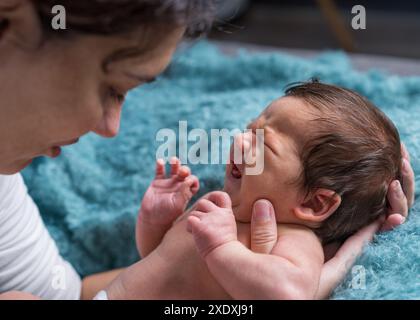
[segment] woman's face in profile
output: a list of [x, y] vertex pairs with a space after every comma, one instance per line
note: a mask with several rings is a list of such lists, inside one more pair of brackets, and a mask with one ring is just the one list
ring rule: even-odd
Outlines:
[[[69, 37], [53, 37], [37, 45], [32, 45], [39, 32], [34, 25], [13, 25], [13, 20], [8, 27], [0, 33], [0, 174], [11, 174], [21, 170], [30, 163], [33, 158], [43, 155], [54, 157], [59, 155], [61, 146], [74, 143], [83, 135], [92, 131], [104, 137], [114, 137], [119, 132], [121, 110], [126, 92], [137, 86], [151, 81], [167, 67], [176, 48], [184, 33], [184, 29], [171, 27], [141, 28], [129, 35], [109, 36], [77, 35]], [[140, 53], [129, 57], [118, 57], [118, 52], [134, 48], [140, 49]]]

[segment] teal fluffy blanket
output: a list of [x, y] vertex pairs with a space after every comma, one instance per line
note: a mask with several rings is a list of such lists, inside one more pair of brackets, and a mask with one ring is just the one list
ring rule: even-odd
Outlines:
[[[412, 156], [412, 162], [417, 178], [417, 190], [420, 190], [420, 77], [399, 77], [372, 70], [366, 73], [361, 73], [354, 70], [345, 54], [338, 52], [328, 52], [309, 60], [276, 53], [252, 54], [244, 51], [234, 57], [221, 54], [215, 47], [206, 42], [201, 42], [177, 55], [169, 69], [157, 82], [134, 90], [130, 93], [124, 106], [121, 131], [117, 138], [107, 140], [91, 134], [81, 139], [79, 144], [65, 149], [61, 157], [54, 160], [39, 158], [23, 173], [31, 194], [39, 207], [46, 225], [57, 243], [63, 256], [69, 260], [82, 275], [128, 265], [138, 259], [134, 239], [135, 221], [141, 198], [154, 174], [154, 165], [157, 143], [155, 137], [158, 130], [162, 128], [178, 129], [178, 120], [187, 120], [189, 128], [203, 128], [209, 132], [211, 128], [242, 128], [272, 100], [282, 95], [285, 84], [317, 77], [322, 81], [351, 88], [366, 96], [383, 109], [396, 124]], [[420, 204], [418, 200], [411, 212], [409, 220], [401, 227], [394, 231], [378, 235], [373, 244], [369, 245], [357, 263], [360, 267], [356, 268], [333, 294], [334, 299], [420, 299], [420, 211]], [[196, 165], [191, 167], [201, 180], [201, 193], [221, 188], [223, 179], [223, 165]]]

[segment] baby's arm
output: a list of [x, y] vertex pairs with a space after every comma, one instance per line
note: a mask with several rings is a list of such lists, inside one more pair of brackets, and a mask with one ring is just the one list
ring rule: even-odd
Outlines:
[[323, 260], [322, 247], [314, 234], [301, 227], [291, 227], [280, 237], [270, 255], [255, 253], [248, 249], [237, 240], [236, 222], [230, 208], [230, 201], [227, 196], [220, 192], [218, 197], [213, 197], [212, 201], [205, 201], [195, 205], [195, 209], [188, 219], [188, 228], [193, 234], [199, 251], [213, 276], [226, 291], [235, 299], [314, 299], [317, 291]]
[[171, 168], [170, 177], [166, 177], [165, 170], [165, 166], [163, 160], [159, 159], [156, 164], [156, 176], [143, 197], [136, 228], [136, 243], [140, 256], [144, 258], [146, 256], [158, 246], [165, 234], [172, 225], [172, 224], [184, 211], [191, 198], [199, 190], [199, 183], [198, 178], [192, 175], [190, 169], [185, 166], [181, 166], [178, 158], [171, 158]]

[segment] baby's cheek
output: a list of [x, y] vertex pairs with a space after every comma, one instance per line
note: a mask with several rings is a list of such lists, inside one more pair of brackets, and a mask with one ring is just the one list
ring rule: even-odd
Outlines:
[[256, 201], [260, 199], [270, 199], [271, 197], [270, 187], [264, 182], [264, 177], [260, 176], [244, 176], [242, 182], [240, 198], [240, 205], [238, 209], [236, 217], [243, 221], [245, 220], [250, 221], [252, 217], [252, 212], [253, 206]]
[[264, 172], [258, 175], [249, 175], [245, 178], [248, 191], [250, 195], [258, 196], [258, 198], [271, 196], [275, 192], [276, 186], [274, 174], [270, 174], [266, 169]]

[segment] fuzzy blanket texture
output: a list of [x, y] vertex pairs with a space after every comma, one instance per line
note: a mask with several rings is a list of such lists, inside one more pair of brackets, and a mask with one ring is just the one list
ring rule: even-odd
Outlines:
[[[43, 218], [64, 257], [72, 263], [81, 275], [85, 275], [131, 264], [138, 259], [134, 238], [135, 222], [141, 198], [153, 177], [156, 149], [162, 143], [156, 141], [156, 133], [164, 127], [178, 131], [179, 120], [188, 121], [188, 129], [201, 128], [209, 131], [213, 128], [242, 128], [273, 100], [281, 96], [287, 84], [316, 77], [322, 81], [350, 88], [366, 96], [384, 111], [396, 124], [409, 150], [416, 175], [416, 187], [420, 191], [420, 77], [401, 77], [374, 70], [363, 73], [354, 70], [347, 55], [340, 52], [326, 52], [312, 59], [305, 59], [278, 53], [253, 53], [241, 51], [235, 56], [224, 55], [209, 42], [200, 42], [177, 54], [168, 70], [154, 83], [135, 89], [129, 94], [123, 109], [121, 132], [116, 139], [104, 139], [92, 134], [83, 137], [77, 145], [66, 148], [58, 159], [37, 158], [23, 173], [30, 192], [40, 209]], [[334, 292], [332, 299], [420, 299], [420, 201], [417, 200], [406, 223], [396, 230], [378, 235], [357, 262], [358, 266]], [[201, 180], [200, 194], [223, 187], [223, 165], [192, 165], [192, 170]]]

